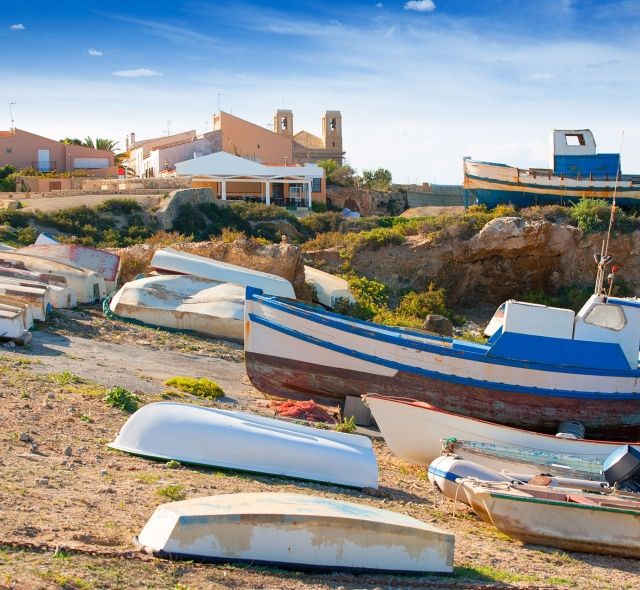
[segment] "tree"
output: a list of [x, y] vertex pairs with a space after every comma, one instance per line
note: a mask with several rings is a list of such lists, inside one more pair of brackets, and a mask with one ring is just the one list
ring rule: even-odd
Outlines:
[[96, 149], [109, 151], [114, 152], [119, 142], [104, 138], [96, 138], [95, 141], [89, 136], [87, 136], [82, 144], [83, 146]]
[[82, 145], [82, 141], [81, 140], [77, 138], [73, 138], [65, 137], [64, 139], [58, 140], [62, 143], [68, 145], [76, 145], [80, 146]]
[[334, 171], [338, 168], [338, 164], [332, 159], [326, 159], [324, 160], [318, 160], [317, 165], [321, 167], [325, 170], [325, 175], [328, 180]]
[[363, 170], [361, 183], [363, 187], [378, 190], [387, 190], [391, 187], [392, 177], [391, 172], [387, 169], [379, 168], [375, 171], [369, 170]]

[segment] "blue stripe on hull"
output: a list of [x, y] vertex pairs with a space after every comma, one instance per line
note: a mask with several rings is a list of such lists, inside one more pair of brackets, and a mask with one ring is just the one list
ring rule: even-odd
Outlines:
[[608, 393], [593, 391], [579, 391], [543, 388], [532, 386], [525, 386], [485, 381], [467, 377], [462, 377], [455, 374], [446, 374], [372, 355], [345, 347], [311, 336], [256, 315], [249, 312], [250, 321], [286, 335], [295, 339], [330, 350], [339, 354], [389, 368], [398, 371], [465, 386], [470, 388], [476, 387], [518, 394], [518, 393], [555, 398], [602, 400], [631, 400], [640, 402], [640, 394], [632, 392]]
[[[492, 208], [500, 204], [511, 204], [520, 207], [540, 206], [552, 204], [567, 205], [578, 202], [582, 197], [573, 196], [567, 197], [563, 192], [542, 194], [527, 191], [488, 189], [465, 189], [465, 196], [467, 205], [480, 204]], [[618, 205], [640, 205], [640, 199], [634, 198], [626, 198], [619, 194], [615, 197]], [[608, 197], [598, 196], [596, 198], [606, 198]]]

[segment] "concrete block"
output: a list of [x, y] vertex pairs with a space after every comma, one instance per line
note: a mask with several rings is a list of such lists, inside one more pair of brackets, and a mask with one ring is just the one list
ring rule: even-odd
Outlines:
[[372, 421], [370, 409], [364, 404], [360, 398], [353, 396], [346, 396], [345, 401], [343, 415], [346, 419], [350, 418], [354, 416], [356, 425], [367, 426], [371, 425]]

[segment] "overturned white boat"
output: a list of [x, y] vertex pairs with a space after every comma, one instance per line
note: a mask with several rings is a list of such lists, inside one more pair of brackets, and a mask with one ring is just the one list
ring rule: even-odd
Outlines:
[[243, 320], [245, 295], [244, 288], [230, 283], [224, 283], [187, 275], [159, 275], [128, 282], [115, 294], [109, 304], [110, 311], [121, 318], [133, 319], [151, 325], [181, 330], [188, 330], [221, 338], [228, 338], [242, 341], [244, 328]]
[[204, 561], [236, 561], [275, 565], [296, 569], [327, 570], [346, 570], [397, 573], [449, 573], [453, 572], [454, 535], [408, 516], [377, 508], [308, 495], [284, 493], [240, 493], [204, 497], [161, 505], [155, 511], [135, 541], [155, 556]]
[[51, 306], [54, 308], [71, 308], [77, 306], [77, 299], [76, 295], [69, 287], [49, 284], [41, 281], [27, 280], [11, 277], [0, 276], [0, 283], [17, 285], [25, 287], [30, 287], [41, 288], [46, 287], [49, 293]]
[[25, 325], [24, 320], [25, 315], [24, 310], [18, 307], [4, 304], [0, 304], [0, 341], [12, 341], [22, 345], [27, 344], [31, 339], [31, 334]]
[[120, 266], [120, 257], [113, 253], [87, 246], [72, 244], [53, 243], [37, 244], [22, 248], [16, 251], [58, 261], [95, 272], [104, 279], [107, 291], [111, 292], [116, 289]]
[[157, 459], [176, 460], [186, 463], [298, 478], [359, 488], [378, 488], [378, 470], [370, 439], [363, 436], [322, 430], [250, 414], [169, 402], [160, 402], [144, 406], [130, 417], [110, 447], [134, 454]]
[[104, 279], [95, 272], [71, 264], [48, 258], [44, 258], [23, 252], [0, 252], [0, 267], [8, 269], [14, 269], [59, 276], [64, 278], [71, 289], [75, 292], [78, 303], [91, 303], [106, 297], [106, 287]]
[[0, 281], [0, 302], [11, 304], [15, 302], [23, 304], [27, 304], [32, 308], [33, 318], [40, 321], [45, 321], [48, 314], [52, 307], [51, 303], [51, 299], [48, 286], [43, 284], [39, 286], [23, 286], [18, 284], [4, 283]]
[[250, 286], [260, 288], [265, 294], [276, 295], [288, 298], [295, 298], [295, 293], [292, 284], [287, 280], [279, 276], [243, 267], [196, 255], [181, 252], [171, 248], [166, 248], [155, 252], [150, 265], [154, 269], [165, 272], [187, 274], [218, 281], [232, 283], [246, 287]]
[[12, 313], [18, 310], [21, 316], [23, 325], [26, 330], [30, 330], [33, 326], [34, 322], [32, 306], [18, 301], [12, 301], [9, 303], [0, 302], [0, 309]]
[[343, 300], [349, 303], [355, 303], [355, 300], [349, 288], [349, 283], [344, 279], [318, 269], [306, 265], [304, 266], [305, 276], [305, 281], [311, 284], [318, 302], [326, 307], [333, 309], [339, 300]]

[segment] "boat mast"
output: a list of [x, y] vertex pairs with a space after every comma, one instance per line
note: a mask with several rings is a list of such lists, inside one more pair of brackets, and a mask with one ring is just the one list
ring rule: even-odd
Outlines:
[[[612, 227], [615, 220], [616, 199], [618, 184], [621, 174], [620, 158], [619, 161], [614, 186], [610, 216], [606, 240], [603, 240], [600, 254], [593, 255], [597, 265], [597, 273], [594, 294], [599, 295], [605, 294], [604, 286], [605, 267], [611, 262], [612, 258], [608, 253]], [[622, 134], [619, 154], [621, 155], [624, 139], [624, 130]]]

